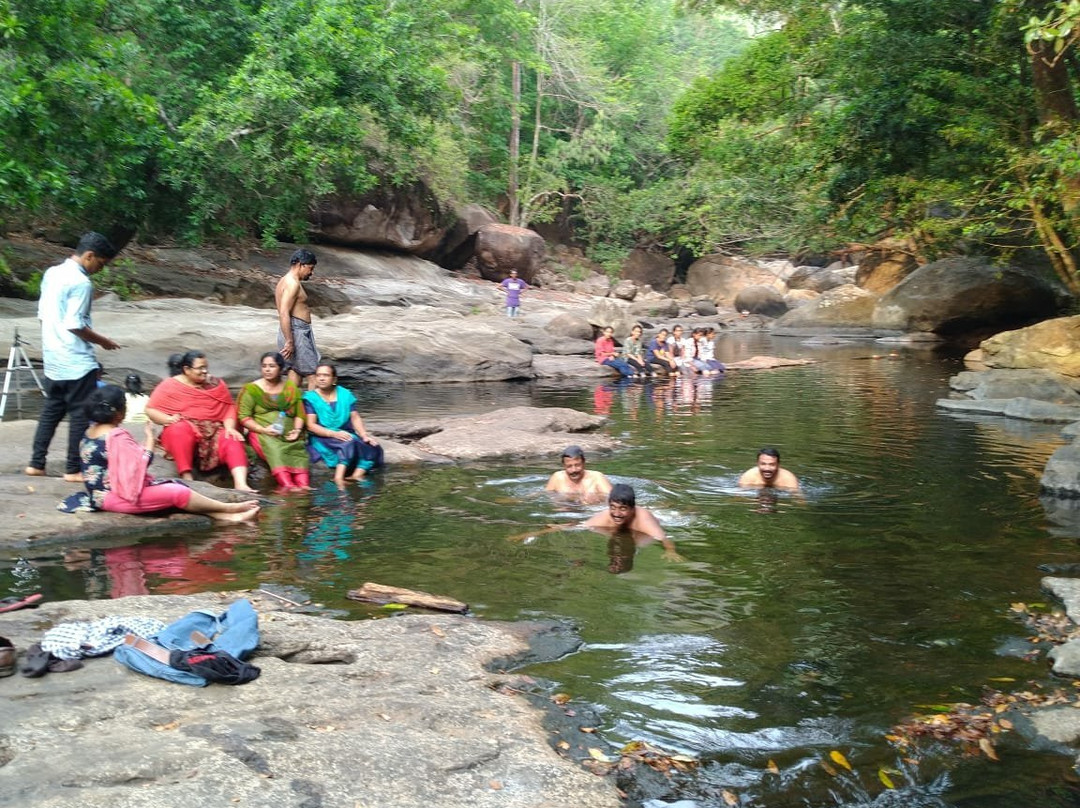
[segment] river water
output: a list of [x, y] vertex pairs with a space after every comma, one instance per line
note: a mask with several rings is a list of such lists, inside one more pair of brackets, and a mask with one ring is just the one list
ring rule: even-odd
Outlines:
[[[611, 754], [630, 740], [643, 740], [702, 761], [698, 773], [652, 785], [646, 806], [725, 806], [730, 796], [754, 806], [931, 806], [1063, 808], [1080, 804], [1080, 790], [1068, 756], [1028, 751], [1022, 741], [1001, 736], [998, 763], [945, 746], [928, 746], [917, 756], [901, 754], [884, 738], [892, 726], [929, 705], [978, 700], [984, 687], [1051, 687], [1045, 663], [1022, 661], [1004, 650], [1022, 643], [1027, 631], [1008, 616], [1010, 603], [1041, 601], [1038, 564], [1080, 562], [1076, 542], [1049, 524], [1038, 498], [1038, 481], [1048, 456], [1062, 443], [1057, 428], [939, 411], [933, 405], [961, 364], [928, 351], [864, 344], [811, 348], [794, 341], [722, 337], [719, 357], [728, 361], [758, 353], [814, 357], [818, 364], [766, 372], [738, 372], [718, 381], [562, 385], [504, 384], [377, 388], [358, 391], [369, 418], [420, 416], [518, 405], [567, 406], [607, 415], [624, 448], [589, 465], [637, 488], [639, 503], [654, 509], [686, 561], [667, 563], [656, 545], [636, 551], [585, 531], [555, 532], [525, 544], [508, 538], [551, 522], [572, 522], [592, 511], [553, 503], [539, 491], [558, 460], [390, 469], [342, 494], [330, 484], [267, 509], [257, 527], [231, 526], [123, 545], [67, 548], [0, 562], [0, 594], [41, 588], [50, 599], [292, 586], [357, 619], [381, 612], [346, 600], [345, 591], [369, 580], [452, 596], [469, 602], [475, 615], [495, 619], [549, 618], [574, 624], [584, 643], [579, 652], [526, 671], [598, 712], [595, 746]], [[764, 497], [738, 490], [736, 480], [764, 444], [776, 445], [805, 487], [805, 496]], [[844, 754], [854, 771], [821, 766], [833, 750]], [[879, 780], [880, 769], [892, 770], [893, 790]]]

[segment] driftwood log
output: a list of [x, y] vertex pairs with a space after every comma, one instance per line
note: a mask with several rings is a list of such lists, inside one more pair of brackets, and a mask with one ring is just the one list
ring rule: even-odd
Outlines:
[[370, 582], [366, 582], [358, 589], [348, 591], [347, 597], [353, 600], [377, 603], [400, 603], [412, 606], [418, 606], [434, 610], [457, 613], [465, 613], [468, 609], [468, 605], [460, 601], [447, 597], [396, 587], [382, 585]]

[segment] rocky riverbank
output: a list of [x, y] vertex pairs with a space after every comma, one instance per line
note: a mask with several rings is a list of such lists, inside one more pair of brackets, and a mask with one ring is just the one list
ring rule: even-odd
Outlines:
[[[143, 808], [150, 805], [189, 808], [224, 805], [347, 808], [389, 806], [401, 808], [615, 808], [619, 803], [612, 785], [559, 756], [546, 740], [540, 713], [512, 691], [530, 686], [512, 674], [488, 671], [484, 666], [525, 652], [529, 637], [550, 630], [543, 625], [486, 623], [468, 617], [418, 616], [351, 622], [293, 613], [259, 596], [252, 598], [260, 614], [260, 647], [251, 661], [262, 670], [259, 679], [241, 686], [190, 687], [142, 676], [106, 657], [87, 661], [84, 669], [32, 679], [19, 676], [0, 680], [4, 720], [0, 733], [0, 804], [59, 808]], [[39, 609], [0, 614], [0, 632], [22, 650], [57, 623], [142, 614], [169, 622], [197, 608], [222, 612], [236, 594], [191, 597], [157, 596], [44, 604]]]

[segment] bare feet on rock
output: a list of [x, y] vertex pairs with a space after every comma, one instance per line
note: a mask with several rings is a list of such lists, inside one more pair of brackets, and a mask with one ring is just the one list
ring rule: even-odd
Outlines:
[[222, 511], [209, 514], [212, 518], [219, 521], [234, 522], [241, 522], [256, 519], [260, 511], [260, 504], [256, 499], [242, 502], [225, 504], [226, 509]]
[[66, 473], [62, 476], [65, 482], [74, 483], [78, 483], [80, 484], [84, 482], [83, 474], [79, 473]]
[[39, 469], [31, 466], [27, 466], [24, 470], [24, 474], [28, 476], [42, 477], [46, 476], [46, 471], [43, 469]]

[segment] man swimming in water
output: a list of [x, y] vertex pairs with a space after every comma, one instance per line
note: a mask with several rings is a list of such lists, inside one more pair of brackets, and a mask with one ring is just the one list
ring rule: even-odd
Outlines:
[[[664, 549], [663, 559], [670, 561], [680, 561], [684, 560], [676, 551], [675, 545], [667, 536], [654, 514], [646, 508], [636, 506], [636, 495], [634, 489], [627, 484], [620, 483], [613, 485], [608, 496], [608, 508], [594, 515], [577, 526], [610, 535], [629, 534], [639, 549], [655, 542], [661, 543]], [[513, 537], [512, 539], [530, 543], [540, 535], [570, 529], [575, 526], [552, 525], [545, 529]]]
[[565, 496], [577, 498], [586, 503], [601, 502], [612, 489], [612, 485], [606, 476], [601, 472], [586, 470], [585, 466], [586, 460], [582, 449], [575, 445], [565, 448], [561, 456], [563, 469], [552, 474], [544, 490]]
[[749, 488], [772, 488], [790, 491], [798, 491], [800, 487], [798, 479], [789, 471], [780, 467], [780, 454], [778, 450], [772, 447], [765, 447], [758, 451], [756, 466], [743, 473], [738, 482], [740, 487]]

